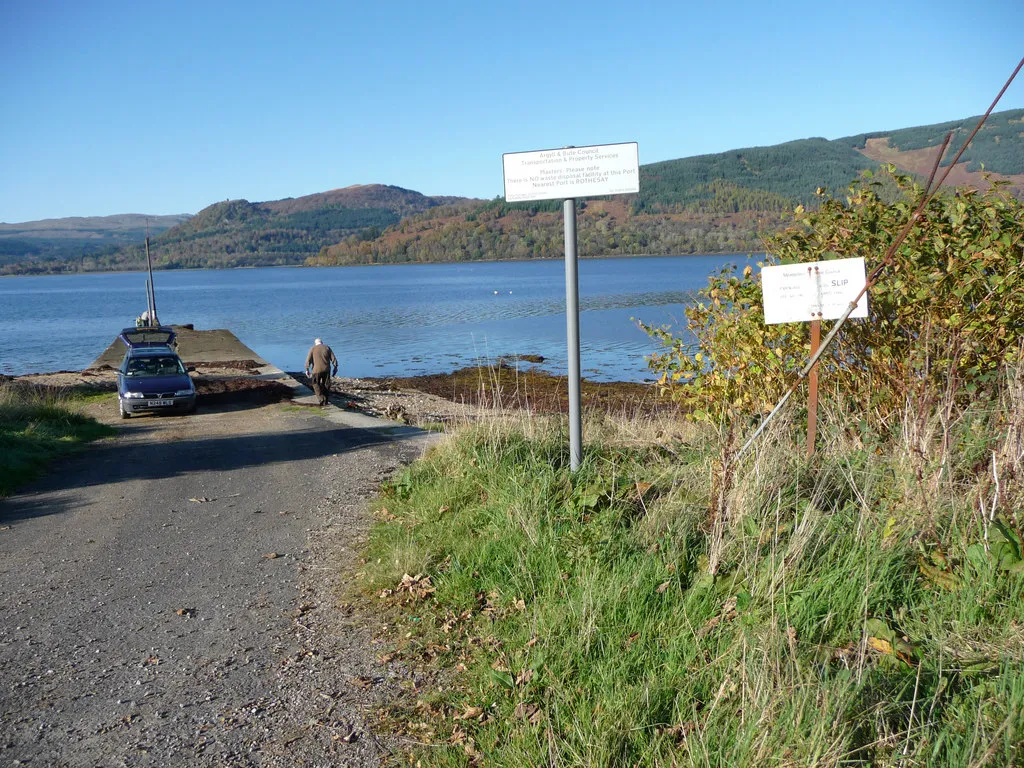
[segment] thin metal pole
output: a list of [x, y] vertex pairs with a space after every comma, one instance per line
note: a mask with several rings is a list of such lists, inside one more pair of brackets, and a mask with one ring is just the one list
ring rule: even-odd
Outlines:
[[150, 315], [148, 325], [158, 325], [156, 312], [155, 289], [153, 278], [152, 264], [149, 246], [149, 237], [147, 236], [145, 241], [147, 261], [149, 277], [148, 285], [149, 289], [148, 299]]
[[568, 371], [570, 446], [570, 466], [572, 473], [578, 470], [582, 460], [581, 390], [578, 279], [576, 211], [576, 199], [566, 199], [563, 203], [565, 254]]

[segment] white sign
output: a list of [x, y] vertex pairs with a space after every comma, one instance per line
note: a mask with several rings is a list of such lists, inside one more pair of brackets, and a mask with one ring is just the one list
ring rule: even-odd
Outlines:
[[510, 202], [575, 198], [639, 192], [638, 146], [636, 142], [591, 146], [503, 154], [505, 201]]
[[[853, 258], [764, 267], [761, 273], [765, 323], [771, 324], [840, 318], [866, 283], [864, 258]], [[849, 317], [854, 318], [865, 318], [869, 315], [866, 291]]]

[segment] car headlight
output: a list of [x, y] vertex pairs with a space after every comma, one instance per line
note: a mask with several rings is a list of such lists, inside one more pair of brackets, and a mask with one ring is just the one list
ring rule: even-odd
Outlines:
[[177, 397], [182, 397], [192, 395], [194, 390], [190, 388], [188, 389], [184, 389], [175, 391], [174, 396]]
[[123, 395], [124, 398], [133, 399], [140, 399], [144, 397], [144, 394], [140, 392], [125, 392]]

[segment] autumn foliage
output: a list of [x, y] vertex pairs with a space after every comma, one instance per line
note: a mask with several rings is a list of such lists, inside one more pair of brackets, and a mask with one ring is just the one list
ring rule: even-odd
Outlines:
[[[998, 385], [1000, 369], [1019, 360], [1024, 326], [1024, 275], [1021, 265], [1024, 242], [1024, 205], [995, 185], [985, 193], [967, 188], [933, 198], [869, 294], [870, 318], [846, 322], [821, 362], [822, 385], [870, 420], [885, 422], [910, 401], [942, 396], [959, 400], [976, 398]], [[731, 413], [761, 413], [772, 407], [810, 357], [808, 324], [764, 325], [760, 273], [748, 267], [740, 274], [728, 269], [711, 277], [698, 302], [687, 311], [688, 330], [643, 327], [666, 347], [648, 361], [666, 392], [698, 416], [715, 420]], [[902, 192], [894, 203], [883, 200], [882, 189], [891, 187], [890, 179], [880, 181], [867, 174], [851, 186], [845, 199], [824, 197], [816, 210], [795, 209], [793, 225], [766, 241], [769, 265], [864, 256], [868, 271], [876, 267], [920, 201], [924, 189], [890, 167], [885, 173]], [[823, 336], [832, 323], [824, 322]]]

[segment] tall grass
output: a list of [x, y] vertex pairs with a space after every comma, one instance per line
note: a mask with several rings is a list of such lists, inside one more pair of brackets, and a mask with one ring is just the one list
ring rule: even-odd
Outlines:
[[70, 394], [48, 389], [41, 389], [0, 383], [0, 497], [7, 496], [17, 488], [37, 477], [57, 458], [77, 450], [87, 442], [114, 434], [115, 430], [92, 419], [78, 411], [79, 400]]
[[591, 420], [583, 466], [570, 476], [564, 421], [537, 417], [466, 426], [384, 489], [368, 553], [367, 586], [396, 608], [394, 639], [397, 653], [433, 672], [433, 681], [392, 714], [423, 765], [570, 766], [847, 766], [1011, 766], [1024, 761], [1024, 570], [1020, 532], [1021, 391], [1009, 386], [1005, 402], [947, 417], [940, 414], [893, 426], [891, 435], [868, 436], [837, 412], [822, 421], [820, 451], [808, 462], [797, 425], [780, 424], [741, 465], [728, 466], [734, 438], [695, 425]]

